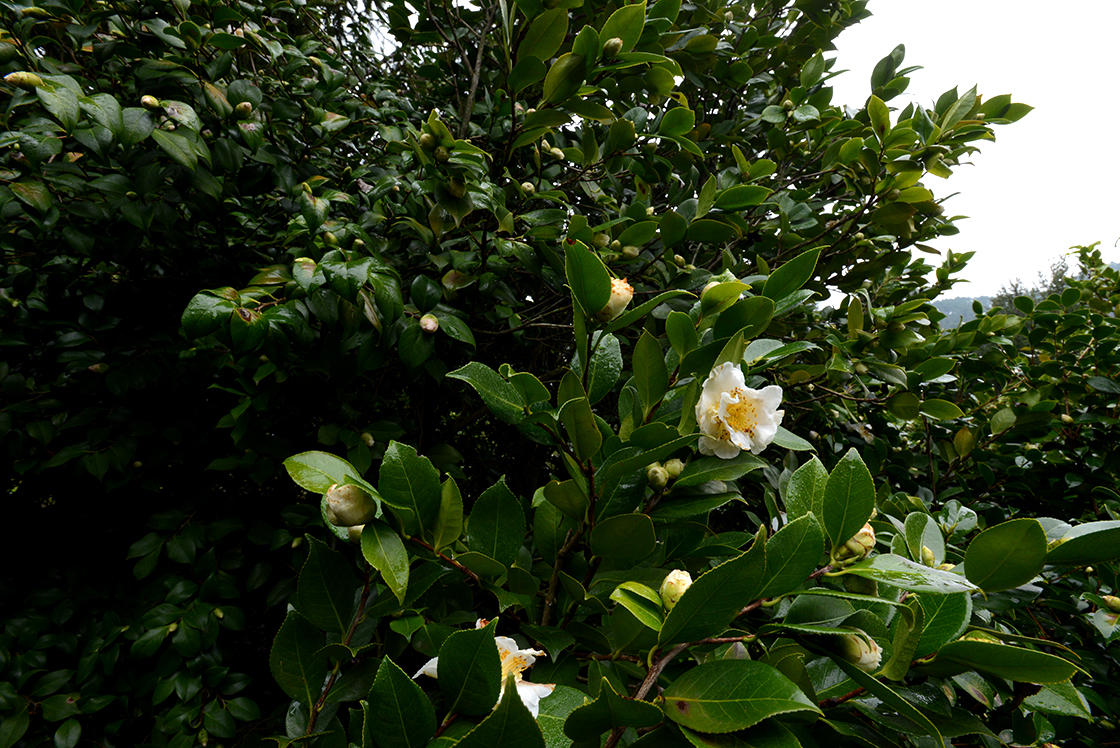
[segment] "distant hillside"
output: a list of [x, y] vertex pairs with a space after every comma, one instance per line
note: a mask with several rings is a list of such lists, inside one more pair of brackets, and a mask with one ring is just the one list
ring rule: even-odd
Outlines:
[[934, 301], [932, 305], [947, 316], [940, 322], [942, 329], [949, 329], [975, 318], [973, 307], [974, 300], [980, 302], [984, 309], [990, 308], [992, 297], [987, 295], [975, 297], [958, 297]]

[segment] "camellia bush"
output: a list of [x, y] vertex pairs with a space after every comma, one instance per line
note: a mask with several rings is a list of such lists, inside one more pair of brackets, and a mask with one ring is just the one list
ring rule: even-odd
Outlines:
[[1028, 114], [1030, 107], [970, 90], [893, 108], [913, 72], [898, 46], [876, 66], [866, 102], [835, 102], [829, 81], [844, 65], [830, 53], [835, 36], [869, 14], [860, 0], [777, 0], [715, 4], [554, 1], [376, 5], [368, 27], [329, 4], [111, 1], [4, 5], [1, 63], [9, 99], [3, 124], [4, 311], [3, 444], [14, 468], [8, 494], [44, 513], [73, 505], [64, 478], [105, 502], [160, 499], [158, 514], [128, 538], [135, 580], [53, 610], [66, 590], [37, 591], [0, 637], [0, 746], [259, 744], [335, 746], [718, 746], [1108, 744], [1120, 702], [1114, 687], [1120, 523], [1116, 450], [1120, 281], [1093, 246], [1077, 250], [1083, 273], [1044, 301], [1021, 297], [952, 330], [930, 302], [960, 279], [970, 255], [947, 252], [935, 267], [927, 241], [959, 231], [934, 190], [996, 130]]

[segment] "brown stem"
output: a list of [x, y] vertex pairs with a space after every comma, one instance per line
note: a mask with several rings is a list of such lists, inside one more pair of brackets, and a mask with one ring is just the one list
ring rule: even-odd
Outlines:
[[821, 709], [825, 709], [830, 708], [845, 702], [850, 699], [860, 695], [866, 691], [862, 686], [841, 696], [820, 701], [818, 705]]
[[555, 603], [556, 593], [559, 582], [559, 576], [561, 572], [562, 562], [574, 547], [582, 533], [569, 530], [566, 536], [564, 544], [557, 553], [541, 617], [541, 626], [548, 626], [551, 617], [552, 607]]
[[414, 537], [410, 537], [409, 540], [431, 552], [443, 561], [449, 564], [468, 577], [476, 585], [481, 584], [477, 574], [454, 559], [438, 551], [431, 545], [421, 539]]

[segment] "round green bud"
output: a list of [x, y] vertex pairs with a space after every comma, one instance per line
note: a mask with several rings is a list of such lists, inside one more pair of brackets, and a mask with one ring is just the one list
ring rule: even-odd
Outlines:
[[420, 136], [418, 142], [422, 149], [431, 151], [435, 149], [438, 144], [435, 138], [432, 134], [424, 132]]
[[42, 79], [37, 75], [33, 73], [25, 71], [20, 71], [7, 74], [3, 79], [10, 85], [28, 90], [33, 90], [43, 85]]
[[242, 120], [247, 119], [252, 115], [253, 109], [252, 103], [248, 101], [241, 101], [235, 108], [236, 116]]
[[602, 48], [602, 53], [604, 58], [612, 58], [616, 56], [621, 52], [623, 45], [623, 40], [618, 37], [612, 37], [604, 42]]
[[604, 249], [609, 245], [611, 240], [608, 234], [604, 233], [595, 233], [592, 239], [592, 245], [598, 249]]
[[782, 102], [782, 108], [788, 111], [793, 109], [794, 105], [792, 101], [787, 99]]
[[674, 254], [672, 259], [674, 264], [680, 268], [684, 268], [687, 263], [686, 259], [680, 254]]
[[655, 463], [647, 469], [647, 481], [650, 487], [655, 490], [659, 490], [665, 488], [669, 481], [669, 473], [660, 463]]
[[640, 253], [640, 248], [633, 245], [627, 245], [622, 247], [621, 252], [623, 256], [629, 259], [634, 259], [638, 257]]
[[446, 147], [442, 146], [435, 147], [434, 155], [436, 160], [440, 162], [447, 162], [450, 158], [450, 151]]
[[521, 183], [520, 187], [526, 196], [533, 196], [536, 190], [535, 186], [530, 182], [526, 181], [526, 182]]

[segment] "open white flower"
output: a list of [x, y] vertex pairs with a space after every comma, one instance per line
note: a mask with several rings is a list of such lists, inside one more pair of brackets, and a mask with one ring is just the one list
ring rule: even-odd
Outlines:
[[605, 306], [595, 316], [599, 321], [608, 322], [621, 315], [633, 297], [633, 289], [626, 279], [611, 278], [611, 296]]
[[[496, 636], [495, 641], [501, 661], [502, 688], [499, 694], [499, 703], [503, 694], [507, 675], [514, 674], [518, 695], [535, 720], [539, 713], [539, 701], [553, 692], [556, 684], [538, 684], [523, 680], [522, 672], [532, 666], [537, 656], [545, 656], [544, 652], [532, 649], [519, 649], [515, 640], [502, 636]], [[418, 677], [423, 674], [438, 679], [438, 657], [429, 660], [412, 678]], [[486, 619], [477, 619], [476, 628], [482, 628], [487, 624]]]
[[726, 362], [714, 368], [703, 384], [701, 395], [695, 410], [697, 421], [702, 434], [698, 445], [701, 453], [727, 459], [735, 458], [742, 449], [758, 454], [774, 440], [785, 411], [777, 410], [782, 401], [782, 388], [773, 384], [758, 390], [746, 387], [744, 375], [738, 365]]

